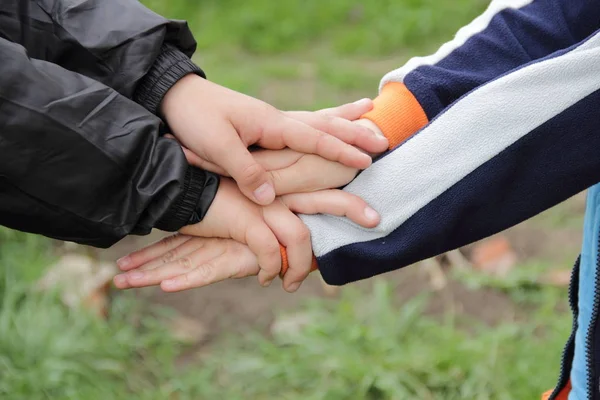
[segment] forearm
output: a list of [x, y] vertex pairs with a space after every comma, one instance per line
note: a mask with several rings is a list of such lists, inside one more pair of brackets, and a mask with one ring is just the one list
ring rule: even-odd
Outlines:
[[109, 246], [127, 234], [146, 234], [154, 227], [174, 231], [187, 224], [197, 222], [197, 214], [210, 205], [218, 179], [214, 175], [189, 167], [177, 142], [158, 137], [160, 121], [138, 105], [98, 82], [50, 63], [29, 59], [22, 46], [0, 39], [0, 125], [0, 177], [0, 223], [13, 228], [100, 247]]
[[375, 230], [361, 229], [343, 219], [325, 216], [302, 216], [303, 220], [311, 230], [313, 249], [324, 277], [329, 283], [342, 284], [386, 272], [470, 243], [510, 227], [566, 199], [600, 180], [600, 159], [596, 150], [600, 143], [597, 128], [600, 118], [596, 111], [600, 102], [597, 59], [600, 55], [600, 36], [596, 35], [578, 46], [551, 55], [474, 90], [449, 107], [419, 133], [377, 161], [344, 189], [361, 197], [381, 214], [383, 220]]

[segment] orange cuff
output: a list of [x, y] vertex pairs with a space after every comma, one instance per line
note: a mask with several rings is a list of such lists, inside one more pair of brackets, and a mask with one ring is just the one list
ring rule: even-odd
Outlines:
[[[286, 248], [282, 245], [280, 245], [280, 249], [282, 261], [282, 267], [280, 273], [280, 277], [283, 278], [288, 269], [289, 266], [288, 261]], [[310, 272], [312, 272], [318, 269], [318, 266], [316, 258], [313, 255], [313, 259]]]
[[[571, 382], [569, 381], [566, 386], [562, 389], [556, 398], [556, 400], [567, 400], [570, 392], [572, 388]], [[548, 391], [542, 395], [542, 400], [548, 400], [553, 392], [555, 390], [550, 390]]]
[[385, 85], [379, 95], [374, 101], [374, 108], [369, 112], [360, 117], [368, 119], [377, 125], [389, 141], [389, 148], [391, 149], [403, 142], [426, 125], [429, 121], [423, 109], [415, 97], [403, 83], [393, 82]]

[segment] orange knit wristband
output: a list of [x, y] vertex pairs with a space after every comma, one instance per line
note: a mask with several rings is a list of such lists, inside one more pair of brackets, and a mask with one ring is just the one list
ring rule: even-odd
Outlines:
[[374, 108], [369, 112], [363, 115], [362, 117], [370, 120], [378, 126], [389, 141], [390, 150], [403, 142], [426, 125], [429, 121], [423, 109], [416, 98], [404, 84], [396, 82], [392, 82], [385, 85], [379, 95], [374, 101]]
[[[288, 269], [289, 266], [288, 261], [286, 248], [282, 245], [280, 245], [280, 250], [282, 262], [282, 267], [280, 273], [280, 277], [283, 278]], [[313, 259], [310, 272], [312, 272], [318, 269], [318, 266], [316, 258], [313, 255]]]

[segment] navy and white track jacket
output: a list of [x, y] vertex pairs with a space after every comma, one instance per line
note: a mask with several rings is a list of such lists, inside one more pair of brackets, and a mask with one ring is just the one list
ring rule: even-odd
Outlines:
[[[385, 273], [459, 247], [499, 232], [531, 217], [600, 182], [600, 0], [494, 0], [487, 10], [431, 56], [414, 59], [384, 77], [374, 111], [364, 116], [375, 122], [394, 146], [344, 189], [361, 197], [382, 215], [381, 223], [376, 229], [365, 229], [343, 218], [321, 215], [301, 217], [311, 231], [314, 252], [322, 275], [328, 283], [339, 285]], [[595, 213], [597, 195], [590, 200], [583, 256], [575, 271], [572, 298], [577, 315], [575, 332], [567, 347], [561, 380], [551, 398], [600, 399], [600, 330], [596, 326], [599, 305], [597, 264], [600, 218]], [[580, 274], [589, 286], [584, 292], [584, 280], [579, 284]]]

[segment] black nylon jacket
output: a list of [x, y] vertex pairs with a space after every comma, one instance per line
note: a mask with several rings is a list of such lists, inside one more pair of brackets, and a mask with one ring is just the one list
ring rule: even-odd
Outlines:
[[185, 225], [199, 221], [210, 205], [218, 187], [218, 176], [189, 166], [178, 144], [161, 136], [161, 120], [155, 114], [164, 95], [177, 80], [190, 73], [203, 74], [189, 59], [197, 46], [185, 22], [168, 20], [152, 12], [135, 0], [10, 0], [1, 2], [0, 15], [0, 224], [16, 229], [98, 247], [108, 247], [128, 234], [148, 234], [152, 228], [174, 231]]

